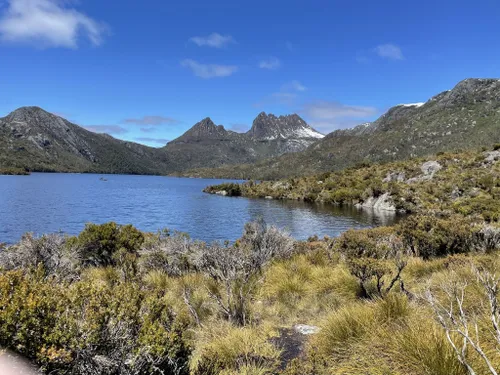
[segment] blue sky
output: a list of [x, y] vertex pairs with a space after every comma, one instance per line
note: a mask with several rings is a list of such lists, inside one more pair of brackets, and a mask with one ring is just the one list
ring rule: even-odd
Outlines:
[[52, 0], [0, 0], [0, 117], [24, 105], [37, 105], [95, 131], [106, 131], [118, 138], [140, 142], [157, 147], [178, 136], [198, 121], [208, 116], [228, 129], [246, 130], [260, 111], [278, 114], [297, 113], [323, 133], [375, 119], [389, 107], [401, 103], [421, 102], [469, 77], [500, 77], [500, 49], [498, 45], [500, 18], [499, 1], [423, 0], [417, 2], [395, 1], [240, 1], [84, 0], [76, 1]]

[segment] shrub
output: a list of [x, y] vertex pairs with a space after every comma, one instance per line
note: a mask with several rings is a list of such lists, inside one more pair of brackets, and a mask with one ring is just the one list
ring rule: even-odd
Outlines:
[[[134, 254], [139, 250], [144, 241], [144, 235], [138, 230], [131, 225], [120, 226], [113, 222], [100, 225], [94, 224], [87, 224], [84, 230], [76, 237], [72, 238], [68, 241], [68, 245], [76, 250], [81, 261], [86, 266], [104, 266], [116, 264], [117, 256], [123, 255], [123, 252]], [[118, 252], [123, 249], [122, 255]]]
[[70, 252], [66, 248], [66, 238], [59, 235], [45, 235], [39, 238], [35, 237], [30, 233], [24, 235], [18, 243], [3, 250], [0, 247], [0, 267], [8, 270], [17, 269], [35, 269], [41, 266], [46, 276], [51, 275], [57, 275], [63, 277], [67, 277], [74, 274], [75, 266], [75, 260]]
[[[228, 196], [241, 196], [242, 194], [242, 190], [240, 185], [236, 183], [224, 183], [222, 184], [209, 186], [202, 191], [209, 193], [214, 194], [221, 191], [225, 191], [226, 192]], [[254, 185], [250, 184], [249, 186], [250, 188]]]
[[249, 321], [249, 309], [250, 297], [254, 292], [257, 279], [266, 265], [274, 259], [285, 259], [293, 254], [294, 246], [294, 240], [287, 234], [272, 226], [268, 226], [260, 219], [259, 221], [246, 224], [243, 236], [236, 244], [223, 246], [216, 244], [207, 247], [198, 255], [195, 263], [197, 268], [209, 276], [215, 282], [209, 285], [211, 295], [220, 307], [223, 315], [230, 321], [239, 325], [246, 325]]
[[176, 233], [173, 235], [164, 236], [160, 233], [152, 238], [148, 239], [139, 252], [140, 257], [139, 262], [139, 266], [144, 274], [152, 270], [164, 270], [168, 275], [175, 276], [179, 276], [188, 272], [194, 268], [193, 261], [193, 257], [204, 251], [205, 244], [191, 241], [187, 235], [182, 233]]
[[371, 229], [357, 230], [350, 229], [342, 234], [336, 239], [333, 239], [332, 248], [340, 253], [347, 258], [370, 257], [380, 259], [385, 259], [390, 257], [394, 257], [403, 251], [402, 241], [394, 232], [393, 228], [387, 227], [380, 227]]
[[437, 256], [443, 256], [451, 254], [466, 253], [471, 251], [475, 232], [479, 230], [469, 219], [456, 215], [449, 218], [440, 219], [434, 216], [422, 215], [417, 215], [406, 218], [398, 227], [397, 230], [401, 236], [404, 244], [408, 247], [413, 255], [422, 257], [426, 259]]

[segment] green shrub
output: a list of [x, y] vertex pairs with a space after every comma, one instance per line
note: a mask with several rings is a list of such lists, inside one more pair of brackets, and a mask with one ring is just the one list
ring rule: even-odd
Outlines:
[[76, 249], [84, 265], [89, 265], [104, 266], [116, 264], [119, 259], [124, 259], [127, 253], [134, 254], [139, 250], [144, 241], [144, 234], [131, 225], [120, 226], [113, 222], [100, 225], [96, 224], [87, 224], [85, 228], [78, 236], [73, 238], [68, 241], [68, 246]]
[[472, 246], [474, 235], [478, 230], [469, 219], [456, 215], [449, 218], [438, 218], [434, 216], [422, 215], [414, 215], [407, 218], [399, 224], [397, 230], [403, 240], [404, 245], [408, 247], [413, 255], [422, 257], [426, 259], [437, 256], [442, 256], [461, 253], [466, 253], [472, 250]]

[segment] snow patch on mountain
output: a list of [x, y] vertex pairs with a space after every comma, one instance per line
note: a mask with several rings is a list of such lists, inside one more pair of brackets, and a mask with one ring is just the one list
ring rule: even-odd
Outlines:
[[417, 108], [422, 106], [426, 103], [422, 102], [418, 102], [418, 103], [399, 104], [398, 106], [411, 107], [417, 107]]

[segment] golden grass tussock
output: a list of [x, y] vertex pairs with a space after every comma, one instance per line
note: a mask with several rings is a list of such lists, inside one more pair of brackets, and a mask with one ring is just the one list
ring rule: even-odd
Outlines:
[[237, 328], [224, 321], [199, 331], [190, 365], [192, 374], [271, 374], [276, 371], [280, 363], [280, 351], [269, 341], [274, 332], [263, 327], [251, 327]]

